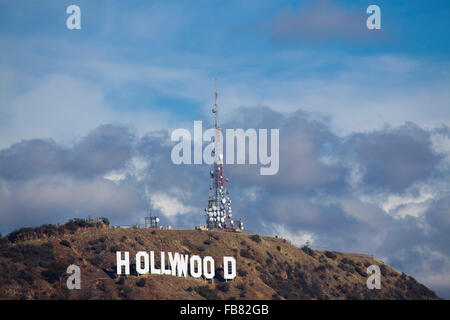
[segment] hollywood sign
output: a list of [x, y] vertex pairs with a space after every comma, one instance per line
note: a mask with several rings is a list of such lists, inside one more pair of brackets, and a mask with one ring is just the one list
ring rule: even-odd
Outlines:
[[[150, 254], [144, 251], [138, 251], [135, 258], [136, 266], [136, 271], [138, 275], [153, 274], [171, 275], [181, 277], [187, 277], [188, 273], [192, 278], [199, 278], [212, 279], [215, 275], [215, 260], [210, 256], [201, 257], [197, 255], [188, 256], [188, 254], [184, 255], [177, 253], [167, 252], [167, 256], [164, 251], [160, 251], [160, 265], [157, 269], [155, 262], [155, 252], [150, 250]], [[117, 273], [119, 275], [130, 275], [130, 256], [128, 251], [116, 251]], [[236, 277], [236, 261], [234, 257], [224, 256], [223, 263], [224, 279], [231, 280]]]

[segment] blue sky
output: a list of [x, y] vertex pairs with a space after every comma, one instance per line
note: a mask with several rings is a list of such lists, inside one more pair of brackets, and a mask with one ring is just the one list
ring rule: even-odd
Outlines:
[[[262, 177], [250, 166], [228, 168], [235, 211], [245, 218], [250, 231], [281, 235], [300, 245], [306, 239], [312, 240], [314, 245], [339, 250], [369, 253], [416, 277], [445, 297], [450, 297], [450, 250], [448, 237], [450, 225], [450, 128], [450, 20], [450, 4], [446, 1], [301, 1], [135, 1], [18, 1], [0, 1], [0, 204], [0, 231], [4, 233], [21, 226], [63, 221], [78, 215], [109, 216], [114, 223], [133, 223], [142, 218], [149, 205], [167, 223], [183, 227], [202, 222], [201, 210], [206, 204], [208, 168], [204, 166], [174, 167], [170, 162], [170, 131], [180, 127], [191, 129], [195, 119], [212, 122], [210, 110], [214, 97], [214, 78], [218, 79], [224, 127], [280, 128], [280, 173], [275, 177]], [[381, 7], [382, 29], [370, 31], [365, 27], [366, 9], [372, 3]], [[81, 7], [82, 30], [67, 30], [65, 9], [73, 3]]]
[[[433, 126], [449, 119], [446, 113], [442, 119], [447, 94], [449, 41], [446, 2], [435, 1], [432, 7], [418, 1], [410, 1], [406, 4], [388, 1], [378, 3], [382, 10], [382, 31], [368, 31], [365, 27], [365, 10], [370, 2], [288, 1], [230, 1], [225, 4], [212, 1], [185, 2], [173, 1], [165, 2], [137, 1], [131, 6], [121, 2], [63, 1], [1, 1], [0, 28], [2, 56], [1, 63], [5, 80], [3, 100], [14, 100], [15, 92], [28, 91], [53, 81], [76, 82], [79, 88], [78, 96], [86, 102], [80, 95], [96, 95], [103, 105], [103, 110], [95, 100], [92, 113], [100, 118], [86, 122], [84, 118], [73, 120], [74, 124], [63, 133], [58, 127], [60, 122], [53, 113], [55, 124], [43, 130], [31, 125], [29, 137], [56, 135], [69, 140], [74, 133], [81, 134], [105, 117], [120, 122], [129, 117], [127, 124], [133, 124], [143, 131], [149, 128], [146, 124], [156, 117], [159, 125], [175, 127], [184, 121], [199, 119], [212, 102], [213, 78], [219, 78], [222, 104], [231, 110], [241, 106], [265, 105], [287, 113], [301, 108], [326, 117], [332, 116], [334, 130], [342, 135], [357, 130], [378, 128], [387, 123], [397, 125], [409, 120]], [[65, 8], [75, 2], [82, 9], [82, 31], [68, 31], [65, 26]], [[7, 129], [0, 142], [4, 146], [21, 138], [23, 121]], [[14, 112], [4, 111], [4, 118], [14, 118]], [[294, 27], [283, 25], [289, 18]]]

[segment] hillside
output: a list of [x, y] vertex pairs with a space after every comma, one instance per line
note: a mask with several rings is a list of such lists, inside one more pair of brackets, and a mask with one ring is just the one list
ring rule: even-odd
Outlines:
[[[307, 248], [299, 249], [284, 239], [245, 234], [191, 230], [119, 229], [109, 229], [107, 220], [100, 222], [86, 222], [75, 220], [58, 227], [48, 225], [37, 228], [22, 229], [0, 239], [0, 299], [439, 299], [434, 293], [411, 277], [401, 273], [367, 255], [314, 250]], [[168, 251], [205, 256], [210, 255], [218, 262], [214, 282], [190, 278], [175, 277], [168, 275], [131, 276], [116, 278], [115, 251], [129, 251], [132, 258], [137, 251], [151, 251]], [[368, 290], [366, 286], [366, 265], [379, 264], [382, 273], [381, 290]], [[81, 267], [82, 290], [68, 290], [65, 284], [67, 277], [65, 270], [71, 263]], [[237, 277], [232, 281], [224, 282], [220, 268], [223, 256], [234, 256], [237, 261]]]

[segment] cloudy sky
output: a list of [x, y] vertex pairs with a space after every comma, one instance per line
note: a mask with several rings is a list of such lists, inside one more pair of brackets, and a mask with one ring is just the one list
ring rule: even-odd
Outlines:
[[[283, 236], [299, 246], [309, 239], [314, 247], [370, 254], [413, 276], [446, 298], [450, 298], [450, 64], [450, 6], [448, 1], [267, 1], [133, 1], [132, 5], [122, 1], [20, 1], [0, 0], [0, 233], [5, 234], [18, 227], [64, 222], [73, 217], [106, 216], [115, 224], [131, 224], [142, 221], [148, 209], [160, 216], [163, 223], [182, 228], [190, 228], [203, 222], [202, 210], [206, 205], [209, 188], [209, 168], [205, 165], [173, 165], [170, 156], [173, 145], [169, 136], [176, 127], [192, 130], [193, 120], [203, 120], [206, 127], [213, 124], [210, 112], [214, 97], [214, 78], [218, 78], [224, 128], [280, 128], [280, 171], [274, 176], [259, 176], [259, 165], [226, 165], [235, 217], [243, 216], [248, 232]], [[375, 3], [381, 7], [382, 29], [370, 31], [366, 28], [366, 7]], [[66, 7], [75, 3], [81, 7], [81, 30], [67, 30]]]

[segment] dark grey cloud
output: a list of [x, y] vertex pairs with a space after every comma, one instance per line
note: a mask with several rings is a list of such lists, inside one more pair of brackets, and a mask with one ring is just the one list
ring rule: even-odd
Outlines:
[[121, 168], [132, 155], [133, 149], [133, 144], [137, 138], [130, 132], [129, 128], [111, 125], [103, 125], [93, 131], [79, 143], [75, 145], [72, 151], [72, 156], [67, 166], [67, 170], [83, 176], [90, 176], [104, 173], [114, 169]]
[[94, 130], [71, 148], [64, 147], [55, 143], [52, 139], [44, 140], [40, 139], [26, 140], [17, 143], [6, 149], [0, 150], [0, 177], [9, 180], [17, 180], [28, 179], [47, 174], [65, 174], [73, 176], [80, 176], [91, 177], [97, 175], [103, 174], [111, 170], [121, 168], [132, 155], [133, 145], [135, 138], [128, 128], [110, 125], [103, 125]]
[[443, 154], [438, 154], [433, 151], [430, 136], [430, 132], [423, 129], [412, 123], [407, 123], [401, 127], [368, 133], [360, 133], [351, 135], [346, 143], [345, 150], [353, 155], [357, 164], [361, 166], [364, 172], [364, 182], [374, 188], [399, 192], [404, 190], [416, 181], [425, 179], [431, 176], [438, 163], [443, 159]]
[[63, 170], [63, 165], [69, 158], [68, 150], [65, 149], [59, 146], [52, 140], [45, 140], [35, 139], [22, 141], [13, 145], [9, 148], [0, 151], [0, 177], [8, 180], [29, 179], [38, 175], [59, 172]]
[[332, 134], [326, 124], [317, 120], [312, 120], [310, 116], [302, 111], [298, 111], [288, 116], [284, 116], [279, 113], [264, 107], [243, 108], [238, 111], [238, 119], [225, 124], [227, 127], [249, 129], [247, 128], [264, 129], [279, 129], [280, 141], [280, 161], [278, 174], [271, 176], [260, 176], [259, 171], [260, 165], [251, 166], [233, 165], [228, 166], [228, 171], [235, 182], [241, 185], [249, 185], [256, 184], [260, 186], [267, 186], [272, 189], [277, 188], [290, 190], [295, 189], [304, 192], [308, 192], [315, 188], [328, 189], [328, 192], [336, 192], [345, 188], [344, 179], [346, 169], [332, 164], [327, 164], [323, 159], [327, 157], [335, 157], [340, 147], [341, 139]]
[[[431, 135], [436, 134], [446, 135], [449, 129], [444, 126], [432, 132], [411, 123], [398, 127], [340, 137], [332, 133], [327, 122], [300, 111], [287, 115], [263, 107], [241, 108], [236, 117], [223, 124], [224, 128], [280, 129], [280, 172], [274, 176], [259, 176], [259, 166], [239, 165], [225, 165], [231, 193], [234, 216], [244, 218], [247, 231], [298, 238], [305, 234], [314, 236], [314, 245], [335, 250], [362, 252], [384, 259], [398, 269], [421, 277], [431, 285], [436, 283], [429, 275], [450, 273], [450, 249], [449, 245], [450, 211], [448, 173], [441, 165], [445, 154], [433, 150]], [[173, 165], [170, 156], [173, 145], [168, 130], [150, 132], [140, 138], [127, 128], [107, 124], [96, 129], [71, 146], [63, 146], [51, 140], [29, 140], [20, 142], [0, 151], [0, 231], [6, 233], [17, 227], [62, 222], [74, 217], [99, 216], [109, 217], [113, 224], [134, 224], [144, 217], [148, 209], [161, 217], [162, 223], [187, 228], [203, 223], [202, 209], [206, 206], [210, 184], [209, 165]], [[400, 216], [382, 210], [380, 203], [365, 200], [360, 194], [376, 199], [379, 194], [418, 197], [413, 187], [422, 184], [432, 185], [436, 190], [436, 196], [424, 203], [424, 214]], [[360, 168], [361, 179], [350, 184], [353, 167]], [[436, 287], [444, 294], [449, 286]], [[139, 161], [146, 163], [139, 168]]]
[[50, 140], [33, 139], [20, 142], [0, 151], [0, 218], [1, 232], [6, 232], [18, 227], [49, 223], [63, 222], [73, 217], [102, 216], [112, 216], [124, 221], [123, 217], [130, 217], [144, 206], [140, 193], [139, 185], [135, 183], [130, 179], [118, 185], [102, 177], [111, 170], [120, 169], [132, 158], [134, 148], [135, 138], [127, 128], [110, 125], [103, 125], [94, 130], [80, 141], [71, 147], [65, 147]]

